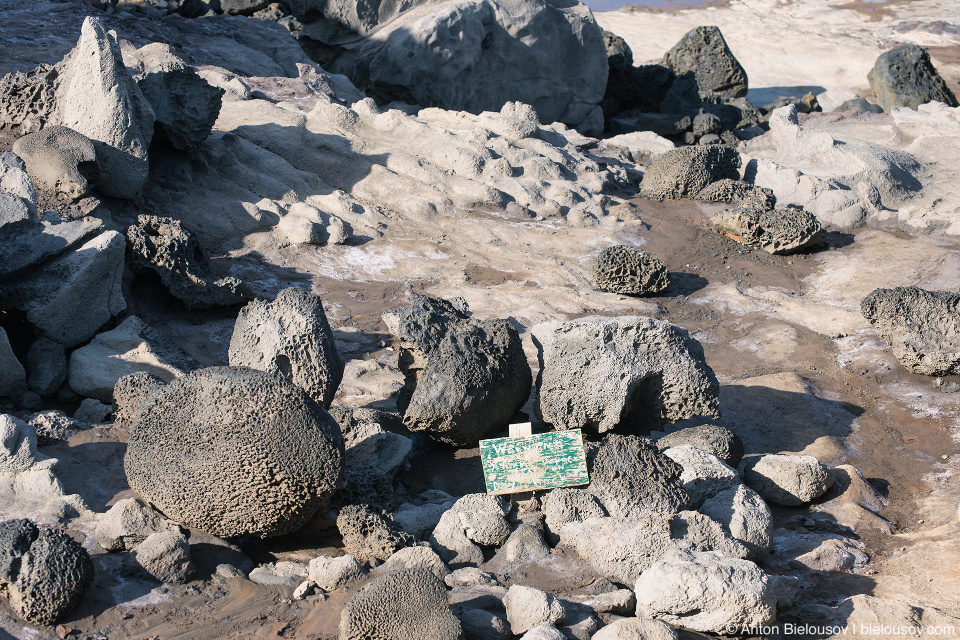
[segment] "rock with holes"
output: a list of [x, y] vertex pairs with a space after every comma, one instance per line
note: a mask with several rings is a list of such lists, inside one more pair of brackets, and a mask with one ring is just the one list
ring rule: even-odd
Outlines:
[[719, 417], [719, 384], [711, 368], [706, 364], [701, 345], [682, 328], [659, 320], [637, 316], [616, 317], [590, 317], [564, 322], [554, 321], [535, 326], [531, 331], [540, 364], [534, 408], [538, 416], [558, 429], [583, 429], [604, 433], [620, 424], [633, 425], [646, 429], [696, 416]]
[[711, 219], [711, 224], [748, 247], [761, 249], [773, 255], [788, 255], [809, 249], [823, 244], [822, 227], [816, 216], [798, 207], [776, 208], [769, 204], [767, 194], [752, 192], [735, 208], [721, 212]]
[[517, 330], [505, 320], [478, 320], [471, 318], [463, 299], [452, 301], [416, 294], [408, 307], [384, 314], [383, 318], [389, 330], [398, 338], [400, 346], [400, 367], [405, 375], [405, 382], [397, 401], [407, 427], [414, 431], [421, 431], [434, 439], [457, 446], [473, 446], [491, 430], [504, 427], [527, 400], [533, 379]]
[[153, 109], [157, 123], [170, 143], [177, 149], [188, 150], [198, 147], [209, 135], [220, 111], [224, 89], [211, 85], [190, 66], [179, 60], [174, 59], [161, 62], [146, 69], [134, 79], [137, 85]]
[[714, 26], [699, 26], [687, 33], [663, 58], [663, 64], [679, 75], [691, 71], [695, 74], [697, 86], [701, 92], [715, 92], [727, 97], [745, 97], [748, 91], [748, 80], [746, 72], [731, 51], [718, 27]]
[[94, 579], [94, 565], [87, 551], [62, 530], [36, 524], [29, 520], [22, 519], [0, 522], [0, 594], [5, 596], [15, 614], [27, 622], [37, 625], [51, 625], [75, 608]]
[[693, 198], [712, 183], [725, 179], [739, 180], [740, 154], [733, 148], [723, 145], [699, 145], [681, 147], [663, 154], [648, 167], [641, 183], [641, 188], [645, 196], [656, 200]]
[[335, 344], [333, 332], [328, 322], [319, 297], [301, 289], [293, 287], [281, 291], [273, 302], [255, 300], [242, 309], [237, 319], [229, 348], [229, 359], [231, 366], [246, 366], [282, 376], [300, 387], [325, 408], [329, 406], [343, 377], [344, 361]]
[[401, 529], [388, 514], [365, 505], [349, 505], [341, 509], [337, 519], [337, 527], [341, 534], [345, 549], [358, 560], [365, 563], [372, 559], [385, 561], [398, 551], [415, 543], [414, 538]]
[[161, 389], [166, 383], [163, 379], [146, 371], [139, 371], [125, 375], [118, 379], [113, 391], [114, 407], [114, 422], [117, 427], [131, 428], [136, 421], [142, 407], [146, 405], [153, 395]]
[[47, 410], [33, 415], [29, 421], [30, 426], [36, 430], [38, 446], [44, 446], [64, 441], [83, 430], [89, 428], [89, 424], [77, 419], [70, 417], [58, 410]]
[[167, 384], [151, 397], [132, 429], [123, 465], [131, 488], [175, 522], [223, 537], [250, 535], [266, 537], [292, 532], [310, 520], [333, 496], [343, 471], [343, 442], [337, 423], [299, 387], [266, 373], [249, 369], [215, 367], [192, 372]]
[[597, 288], [607, 292], [638, 296], [658, 294], [666, 290], [670, 282], [666, 265], [653, 254], [631, 246], [617, 245], [603, 250], [597, 260], [594, 270], [594, 278]]
[[867, 76], [870, 85], [876, 95], [877, 102], [887, 113], [896, 107], [905, 107], [916, 110], [920, 105], [933, 101], [941, 102], [951, 107], [958, 107], [957, 98], [937, 71], [932, 62], [927, 50], [915, 44], [906, 44], [881, 54]]
[[542, 511], [549, 539], [555, 542], [559, 539], [559, 532], [564, 524], [571, 522], [577, 522], [592, 518], [604, 517], [608, 515], [600, 501], [597, 497], [580, 489], [572, 488], [557, 488], [547, 493], [542, 502]]

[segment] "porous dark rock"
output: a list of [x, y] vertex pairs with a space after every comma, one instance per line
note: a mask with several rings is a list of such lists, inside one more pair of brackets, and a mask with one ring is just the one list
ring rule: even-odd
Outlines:
[[690, 505], [690, 497], [684, 489], [681, 479], [683, 467], [663, 454], [651, 440], [628, 435], [608, 434], [600, 443], [588, 443], [586, 447], [588, 468], [591, 481], [586, 491], [597, 497], [611, 517], [638, 517], [646, 513], [677, 513]]
[[135, 77], [136, 83], [154, 111], [157, 123], [170, 143], [177, 149], [190, 150], [200, 145], [209, 135], [220, 111], [224, 89], [212, 86], [191, 67], [181, 61], [167, 61], [156, 65]]
[[718, 27], [714, 26], [699, 26], [687, 33], [663, 58], [663, 64], [678, 74], [694, 71], [699, 89], [704, 92], [713, 92], [731, 97], [743, 97], [747, 95], [748, 87], [748, 80], [746, 72], [731, 51]]
[[229, 347], [229, 361], [231, 366], [243, 366], [265, 371], [284, 377], [300, 387], [325, 408], [329, 406], [343, 377], [344, 361], [337, 349], [332, 330], [328, 322], [319, 297], [294, 286], [280, 291], [273, 302], [256, 300], [244, 307], [238, 316]]
[[733, 468], [737, 468], [744, 454], [744, 446], [742, 440], [731, 430], [721, 426], [709, 424], [688, 427], [663, 436], [656, 441], [656, 445], [662, 450], [672, 447], [684, 445], [690, 445], [714, 455]]
[[517, 330], [505, 320], [476, 320], [471, 318], [465, 302], [459, 300], [455, 303], [439, 298], [416, 294], [410, 306], [382, 315], [387, 327], [399, 339], [400, 351], [399, 365], [405, 376], [405, 382], [396, 402], [404, 417], [404, 423], [410, 430], [422, 432], [436, 440], [458, 446], [473, 446], [491, 430], [505, 426], [526, 401], [531, 389], [532, 377]]
[[630, 295], [654, 295], [667, 289], [670, 283], [668, 270], [665, 264], [653, 254], [631, 246], [617, 245], [603, 250], [597, 260], [594, 270], [594, 277], [597, 288], [602, 291]]
[[33, 624], [51, 625], [74, 609], [93, 581], [94, 567], [87, 551], [62, 530], [36, 524], [29, 520], [21, 519], [0, 522], [0, 594], [5, 596], [16, 615]]
[[861, 301], [861, 313], [891, 346], [894, 354], [901, 364], [914, 373], [931, 376], [954, 375], [960, 373], [960, 294], [950, 291], [930, 291], [915, 287], [899, 287], [891, 289], [880, 288], [873, 291]]
[[29, 389], [42, 397], [48, 397], [53, 395], [65, 381], [67, 373], [67, 364], [65, 351], [62, 345], [46, 338], [41, 338], [32, 344], [26, 356], [26, 367], [28, 372], [27, 381]]
[[733, 209], [722, 211], [711, 219], [711, 224], [734, 239], [751, 248], [759, 248], [773, 255], [789, 255], [821, 245], [823, 241], [822, 226], [816, 216], [798, 207], [776, 208], [772, 194], [764, 190], [757, 189], [746, 193], [738, 205]]
[[340, 640], [408, 640], [415, 637], [424, 640], [462, 640], [463, 632], [459, 621], [451, 612], [447, 602], [447, 592], [444, 584], [425, 568], [402, 570], [374, 579], [356, 593], [343, 610], [340, 623]]
[[47, 410], [34, 414], [28, 422], [36, 431], [38, 446], [45, 446], [64, 441], [83, 430], [88, 429], [89, 425], [73, 418], [58, 410]]
[[113, 390], [114, 410], [114, 422], [117, 427], [131, 428], [136, 421], [142, 407], [150, 400], [151, 396], [162, 388], [167, 383], [157, 376], [145, 371], [138, 371], [119, 378]]
[[682, 147], [668, 152], [655, 161], [648, 167], [641, 184], [641, 189], [646, 196], [656, 200], [690, 198], [695, 197], [711, 183], [724, 179], [739, 180], [740, 154], [734, 149], [724, 145]]
[[538, 416], [558, 429], [584, 429], [604, 433], [623, 423], [647, 429], [695, 416], [719, 417], [719, 383], [704, 358], [702, 346], [682, 328], [659, 320], [638, 316], [613, 317], [588, 317], [566, 322], [550, 322], [535, 326], [531, 331], [540, 364], [534, 408]]
[[610, 68], [628, 68], [633, 66], [633, 54], [631, 49], [625, 39], [610, 31], [602, 30], [604, 44], [607, 55], [607, 61]]
[[49, 126], [40, 131], [28, 134], [18, 139], [13, 146], [14, 152], [23, 159], [27, 172], [36, 184], [52, 192], [75, 200], [81, 198], [89, 192], [92, 186], [88, 179], [97, 173], [96, 161], [97, 157], [93, 141], [85, 135], [66, 127], [58, 126]]
[[726, 178], [711, 183], [697, 193], [694, 198], [700, 202], [717, 203], [729, 203], [741, 201], [746, 198], [750, 197], [759, 188], [745, 181]]
[[906, 44], [881, 54], [867, 76], [870, 85], [876, 95], [877, 102], [886, 112], [895, 107], [906, 107], [916, 110], [919, 105], [933, 101], [943, 102], [951, 107], [958, 107], [958, 100], [935, 68], [926, 49], [914, 44]]
[[416, 541], [412, 536], [401, 529], [387, 513], [363, 504], [342, 507], [337, 518], [337, 527], [341, 534], [344, 546], [348, 553], [364, 564], [374, 558], [381, 561], [386, 561], [400, 549], [413, 545]]
[[31, 133], [41, 130], [51, 119], [55, 112], [55, 93], [60, 81], [63, 65], [42, 64], [30, 71], [9, 73], [0, 79], [0, 123], [10, 126], [18, 126], [22, 133]]
[[343, 471], [343, 442], [337, 423], [299, 387], [263, 372], [247, 369], [216, 367], [195, 371], [166, 385], [150, 398], [132, 429], [123, 465], [131, 487], [148, 502], [179, 524], [224, 537], [247, 535], [266, 537], [292, 532], [307, 522], [333, 496]]
[[235, 305], [250, 299], [251, 295], [239, 280], [230, 276], [218, 278], [213, 274], [208, 257], [194, 234], [183, 228], [180, 220], [146, 215], [139, 215], [136, 224], [127, 228], [128, 252], [135, 270], [150, 270], [156, 273], [172, 295], [183, 301], [187, 308], [193, 309]]

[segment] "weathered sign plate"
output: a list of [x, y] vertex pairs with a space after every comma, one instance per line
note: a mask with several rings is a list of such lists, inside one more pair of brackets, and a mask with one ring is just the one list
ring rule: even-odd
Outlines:
[[587, 484], [589, 480], [582, 438], [581, 430], [568, 430], [526, 436], [480, 440], [480, 452], [488, 494], [496, 495]]

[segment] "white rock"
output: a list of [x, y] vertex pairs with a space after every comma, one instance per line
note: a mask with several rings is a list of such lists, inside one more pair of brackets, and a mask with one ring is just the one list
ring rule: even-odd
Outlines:
[[338, 557], [320, 556], [310, 561], [309, 566], [309, 579], [325, 591], [332, 592], [352, 582], [358, 581], [364, 577], [365, 573], [359, 562], [352, 555], [344, 555]]
[[566, 640], [566, 636], [553, 625], [545, 623], [536, 626], [523, 635], [520, 640]]
[[344, 244], [350, 239], [352, 232], [350, 226], [337, 216], [321, 211], [317, 208], [305, 203], [296, 203], [290, 207], [287, 213], [281, 218], [276, 230], [289, 244], [308, 244], [315, 245]]
[[747, 486], [741, 484], [716, 494], [705, 501], [698, 510], [703, 514], [720, 523], [732, 537], [742, 542], [751, 552], [750, 559], [761, 559], [766, 556], [770, 548], [772, 531], [772, 515], [768, 506], [758, 494]]
[[176, 528], [175, 524], [165, 519], [151, 507], [136, 497], [117, 501], [106, 513], [98, 516], [96, 528], [96, 538], [101, 547], [108, 551], [118, 551], [129, 550], [138, 545], [154, 533], [164, 530]]
[[735, 470], [715, 456], [702, 450], [689, 445], [682, 445], [664, 450], [664, 454], [682, 466], [681, 482], [691, 499], [691, 505], [698, 506], [705, 500], [723, 491], [740, 484], [740, 480]]
[[135, 562], [148, 574], [161, 582], [179, 584], [189, 581], [195, 570], [190, 557], [190, 548], [186, 538], [177, 528], [157, 532], [150, 535], [133, 550], [132, 556]]
[[510, 587], [504, 599], [504, 604], [512, 632], [516, 635], [522, 634], [541, 624], [551, 624], [563, 621], [565, 616], [564, 609], [560, 602], [553, 595], [532, 587], [516, 585]]
[[813, 456], [769, 454], [745, 459], [741, 464], [744, 482], [762, 496], [766, 501], [785, 506], [797, 506], [808, 503], [824, 494], [832, 483], [833, 478], [828, 468]]
[[677, 640], [677, 631], [670, 626], [662, 622], [645, 618], [625, 618], [613, 622], [604, 627], [593, 636], [592, 640]]

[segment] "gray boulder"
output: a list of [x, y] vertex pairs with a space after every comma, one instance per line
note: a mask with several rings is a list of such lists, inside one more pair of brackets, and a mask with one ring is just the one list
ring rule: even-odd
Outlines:
[[158, 125], [172, 145], [177, 149], [188, 150], [196, 148], [208, 137], [219, 115], [224, 89], [212, 86], [191, 67], [180, 61], [167, 61], [154, 66], [134, 78], [144, 97], [152, 108]]
[[155, 533], [177, 527], [173, 523], [165, 519], [151, 507], [137, 498], [127, 498], [117, 502], [105, 513], [98, 518], [95, 533], [99, 546], [108, 551], [126, 551], [131, 550]]
[[157, 274], [170, 293], [185, 303], [188, 309], [193, 309], [235, 305], [250, 299], [252, 295], [238, 279], [230, 276], [217, 278], [212, 271], [208, 257], [195, 236], [183, 227], [179, 220], [147, 215], [140, 215], [136, 224], [128, 227], [126, 234], [129, 245], [129, 254], [135, 271], [151, 270]]
[[554, 543], [559, 540], [559, 532], [565, 523], [582, 521], [591, 518], [598, 518], [608, 516], [607, 512], [596, 496], [576, 488], [557, 488], [547, 493], [542, 502], [542, 510], [549, 539]]
[[609, 31], [603, 30], [602, 34], [607, 56], [607, 60], [609, 68], [628, 68], [633, 67], [633, 56], [631, 48], [623, 38]]
[[427, 539], [436, 527], [445, 512], [453, 506], [453, 498], [448, 502], [438, 504], [428, 503], [420, 505], [415, 505], [408, 503], [401, 504], [393, 514], [395, 522], [405, 531], [419, 539]]
[[104, 403], [92, 398], [85, 398], [74, 413], [73, 418], [81, 422], [91, 425], [99, 424], [105, 422], [108, 416], [112, 413], [113, 409], [112, 405]]
[[587, 462], [591, 481], [586, 491], [596, 496], [612, 517], [638, 517], [646, 513], [672, 514], [687, 508], [691, 498], [682, 485], [683, 467], [660, 452], [650, 440], [627, 435], [609, 434], [599, 443], [588, 443], [587, 448]]
[[414, 545], [416, 540], [395, 524], [390, 516], [384, 512], [374, 509], [367, 505], [349, 505], [341, 509], [337, 519], [337, 527], [343, 539], [343, 545], [347, 552], [363, 564], [374, 558], [384, 562], [400, 549]]
[[340, 640], [408, 640], [413, 637], [425, 640], [463, 640], [463, 632], [459, 621], [451, 612], [447, 602], [446, 588], [433, 574], [424, 569], [405, 569], [374, 579], [357, 592], [346, 605], [341, 615]]
[[663, 450], [664, 455], [681, 465], [683, 469], [680, 479], [684, 489], [690, 497], [690, 504], [695, 508], [699, 508], [704, 500], [713, 496], [720, 492], [740, 484], [740, 480], [735, 470], [715, 456], [689, 445], [681, 445]]
[[705, 362], [702, 346], [683, 329], [663, 321], [639, 316], [589, 317], [565, 322], [554, 321], [534, 326], [531, 331], [540, 364], [534, 408], [538, 416], [558, 429], [582, 428], [603, 433], [621, 424], [632, 424], [646, 429], [696, 416], [719, 417], [719, 384], [713, 372]]
[[311, 560], [309, 564], [308, 573], [308, 578], [321, 589], [327, 592], [332, 592], [344, 586], [358, 582], [364, 578], [366, 574], [358, 560], [350, 554], [338, 557], [320, 556]]
[[958, 102], [956, 97], [936, 70], [926, 49], [914, 44], [906, 44], [882, 54], [878, 57], [873, 68], [868, 72], [867, 79], [876, 96], [877, 103], [887, 112], [896, 107], [906, 107], [916, 110], [919, 105], [934, 101], [942, 102], [951, 107], [958, 107]]
[[671, 69], [678, 75], [692, 71], [695, 75], [699, 92], [713, 92], [728, 97], [746, 97], [748, 90], [748, 80], [746, 72], [730, 50], [718, 27], [712, 26], [699, 26], [687, 33], [663, 58], [663, 65]]
[[25, 369], [14, 353], [5, 330], [0, 326], [0, 397], [16, 401], [27, 391], [28, 387]]
[[487, 565], [487, 569], [502, 575], [510, 575], [518, 566], [541, 560], [550, 556], [550, 548], [546, 543], [542, 528], [526, 523], [522, 523], [513, 531], [493, 558]]
[[914, 287], [898, 287], [894, 289], [876, 289], [861, 301], [861, 313], [891, 346], [894, 354], [902, 365], [914, 373], [931, 376], [955, 375], [960, 372], [960, 294], [949, 291], [929, 291]]
[[732, 628], [758, 627], [771, 624], [776, 616], [776, 596], [765, 573], [750, 561], [730, 558], [718, 552], [697, 552], [674, 550], [644, 572], [636, 581], [637, 616], [658, 619], [669, 624], [701, 632], [720, 634]]
[[118, 379], [113, 391], [114, 408], [114, 424], [119, 427], [126, 428], [131, 428], [135, 423], [142, 407], [148, 403], [154, 393], [158, 392], [166, 383], [159, 377], [146, 371], [140, 371], [125, 375]]
[[241, 310], [235, 325], [229, 348], [229, 361], [231, 366], [245, 366], [282, 376], [303, 389], [324, 408], [328, 408], [343, 377], [344, 362], [336, 347], [332, 330], [328, 322], [319, 297], [296, 287], [282, 290], [273, 302], [255, 300]]
[[94, 142], [99, 176], [96, 183], [99, 190], [112, 197], [132, 199], [140, 193], [147, 180], [149, 171], [147, 152], [153, 133], [155, 117], [150, 106], [124, 66], [119, 45], [114, 36], [107, 33], [99, 19], [89, 17], [84, 20], [79, 41], [71, 53], [60, 84], [56, 92], [57, 123], [86, 136]]
[[745, 459], [741, 465], [744, 482], [753, 489], [768, 502], [784, 506], [799, 506], [810, 502], [823, 495], [833, 482], [833, 478], [828, 468], [813, 456], [769, 454]]
[[36, 430], [38, 446], [44, 446], [64, 441], [83, 430], [88, 429], [88, 424], [70, 417], [58, 410], [48, 410], [34, 414], [27, 423]]
[[[34, 220], [37, 216], [37, 193], [27, 171], [23, 160], [14, 153], [8, 152], [0, 152], [0, 193], [14, 197], [26, 210], [27, 216]], [[4, 216], [0, 215], [0, 227], [7, 222]]]
[[555, 624], [565, 619], [565, 611], [560, 601], [550, 594], [536, 588], [528, 586], [515, 585], [510, 587], [504, 599], [504, 604], [512, 632], [516, 635], [520, 635], [541, 624]]
[[407, 427], [414, 431], [421, 431], [432, 438], [456, 446], [473, 446], [491, 430], [504, 427], [529, 398], [532, 376], [517, 330], [505, 320], [475, 320], [470, 318], [465, 302], [459, 300], [454, 303], [435, 297], [415, 295], [410, 306], [382, 315], [387, 327], [398, 338], [400, 347], [400, 367], [406, 378], [397, 400]]
[[125, 243], [121, 234], [114, 231], [107, 231], [83, 244], [76, 250], [57, 258], [6, 286], [0, 296], [2, 304], [25, 311], [27, 319], [45, 336], [67, 348], [76, 346], [88, 340], [111, 318], [127, 308], [120, 286], [123, 271]]
[[736, 180], [740, 178], [739, 168], [741, 164], [740, 154], [734, 149], [724, 145], [698, 145], [681, 147], [665, 153], [648, 166], [641, 183], [641, 191], [649, 198], [659, 200], [689, 198], [694, 198], [710, 184], [725, 179]]
[[0, 522], [0, 591], [7, 599], [15, 614], [32, 625], [52, 625], [76, 607], [93, 581], [94, 567], [87, 551], [62, 530], [35, 524], [28, 519]]
[[740, 541], [750, 552], [749, 559], [761, 560], [768, 554], [772, 540], [772, 515], [768, 506], [754, 490], [741, 484], [707, 498], [699, 508], [699, 512], [721, 524], [726, 532], [735, 539]]
[[382, 564], [374, 568], [371, 572], [372, 576], [377, 576], [404, 569], [420, 568], [428, 570], [440, 580], [444, 580], [451, 573], [441, 558], [428, 546], [414, 546], [400, 549]]
[[26, 361], [28, 373], [27, 384], [30, 390], [43, 397], [53, 396], [67, 378], [67, 360], [63, 346], [47, 338], [41, 338], [32, 344], [26, 356]]
[[35, 221], [27, 206], [23, 200], [6, 191], [0, 190], [0, 227], [14, 224], [19, 225], [26, 223], [28, 224]]
[[567, 640], [567, 636], [552, 624], [548, 623], [543, 623], [533, 628], [522, 636], [520, 640]]
[[662, 622], [645, 618], [624, 618], [615, 621], [601, 629], [598, 633], [593, 636], [592, 640], [677, 640], [678, 636], [677, 631], [672, 627]]
[[103, 229], [102, 221], [96, 218], [87, 217], [80, 220], [56, 223], [31, 221], [2, 226], [0, 232], [0, 279], [7, 280], [36, 271], [38, 265], [49, 258], [65, 253], [70, 249], [88, 240]]
[[195, 572], [195, 568], [190, 558], [190, 547], [186, 538], [177, 528], [171, 528], [153, 533], [133, 549], [132, 558], [136, 565], [145, 573], [157, 580], [164, 583], [182, 584], [189, 581]]
[[[347, 75], [359, 88], [382, 103], [398, 100], [413, 104], [470, 112], [499, 111], [506, 103], [516, 101], [533, 106], [543, 123], [562, 122], [587, 134], [599, 134], [603, 128], [603, 115], [598, 105], [603, 97], [607, 78], [607, 58], [601, 30], [588, 8], [581, 4], [556, 4], [540, 0], [527, 1], [453, 0], [438, 2], [383, 3], [376, 0], [352, 7], [350, 2], [300, 1], [294, 11], [304, 22], [300, 37], [339, 47], [334, 60], [321, 62], [326, 70]], [[319, 19], [307, 21], [306, 16], [311, 13]]]
[[459, 568], [466, 564], [478, 565], [484, 562], [483, 552], [479, 545], [490, 546], [501, 546], [510, 535], [510, 527], [505, 517], [510, 511], [510, 504], [501, 497], [485, 494], [469, 494], [456, 501], [452, 507], [442, 515], [430, 538], [430, 542], [447, 564], [454, 568]]
[[715, 456], [733, 468], [737, 468], [744, 454], [744, 446], [742, 440], [731, 430], [721, 426], [709, 424], [684, 428], [661, 437], [655, 442], [661, 451], [676, 446], [689, 445], [711, 454]]
[[18, 139], [13, 146], [14, 152], [23, 159], [29, 176], [38, 185], [56, 194], [74, 200], [81, 198], [90, 192], [91, 185], [89, 181], [97, 172], [97, 155], [93, 141], [85, 135], [64, 126], [49, 126], [38, 132], [28, 134]]
[[332, 497], [343, 471], [343, 443], [337, 423], [299, 387], [260, 371], [217, 367], [195, 371], [166, 385], [150, 398], [132, 429], [124, 461], [128, 484], [143, 498], [178, 523], [224, 537], [244, 535], [267, 537], [292, 532], [307, 522]]
[[666, 290], [670, 282], [667, 267], [661, 260], [651, 253], [630, 246], [619, 245], [603, 249], [594, 268], [594, 278], [597, 288], [602, 291], [630, 295], [654, 295]]

